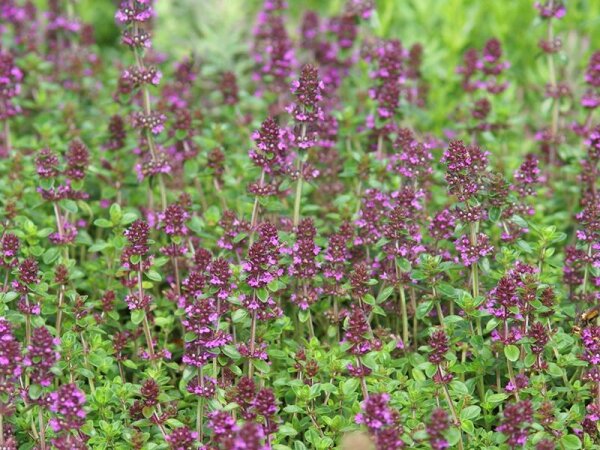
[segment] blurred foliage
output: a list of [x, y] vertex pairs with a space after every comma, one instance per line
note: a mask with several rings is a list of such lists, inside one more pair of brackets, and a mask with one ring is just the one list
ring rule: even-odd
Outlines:
[[[531, 0], [494, 1], [486, 0], [377, 0], [377, 13], [372, 20], [373, 34], [388, 38], [399, 38], [406, 46], [420, 41], [425, 49], [423, 70], [432, 87], [429, 97], [430, 104], [435, 104], [433, 122], [429, 124], [431, 131], [437, 131], [457, 106], [455, 99], [461, 99], [455, 69], [467, 47], [481, 47], [486, 40], [492, 37], [500, 38], [511, 67], [507, 76], [514, 86], [503, 98], [503, 104], [523, 104], [533, 96], [537, 99], [547, 77], [545, 61], [532, 61], [531, 54], [541, 60], [542, 54], [536, 46], [545, 33], [545, 26], [537, 16]], [[175, 56], [193, 53], [206, 63], [204, 70], [210, 74], [225, 69], [242, 74], [250, 63], [244, 53], [250, 44], [255, 15], [263, 1], [257, 0], [158, 0], [158, 22], [155, 41], [158, 49]], [[582, 80], [572, 78], [575, 73], [579, 74], [590, 53], [590, 42], [600, 42], [600, 0], [579, 0], [568, 2], [568, 13], [565, 19], [557, 23], [557, 35], [562, 37], [565, 43], [560, 77], [574, 86]], [[343, 9], [344, 0], [289, 0], [288, 31], [297, 38], [299, 24], [305, 11], [312, 8], [329, 16]], [[94, 8], [93, 14], [100, 20], [103, 42], [111, 41], [105, 35], [111, 27], [105, 24], [105, 8]], [[503, 111], [506, 116], [513, 116], [516, 111]], [[92, 2], [97, 5], [99, 0], [84, 0], [83, 4]]]

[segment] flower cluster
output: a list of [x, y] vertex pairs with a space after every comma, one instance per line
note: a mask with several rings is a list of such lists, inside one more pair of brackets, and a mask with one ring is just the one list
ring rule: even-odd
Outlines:
[[80, 449], [87, 448], [85, 445], [86, 437], [79, 431], [84, 423], [86, 415], [84, 408], [86, 401], [85, 395], [80, 391], [76, 385], [71, 383], [71, 384], [62, 385], [57, 391], [53, 392], [49, 395], [50, 409], [55, 415], [49, 423], [54, 432], [57, 433], [57, 437], [53, 440], [53, 444], [60, 449]]
[[524, 446], [527, 441], [528, 433], [528, 427], [531, 423], [533, 419], [533, 411], [531, 402], [528, 399], [514, 404], [507, 405], [504, 411], [502, 423], [496, 427], [496, 431], [503, 433], [507, 438], [506, 443], [513, 449]]
[[383, 393], [381, 394], [371, 394], [363, 403], [361, 413], [357, 414], [355, 419], [358, 424], [364, 424], [373, 438], [377, 450], [395, 450], [403, 448], [405, 445], [401, 438], [403, 431], [398, 412], [389, 406], [390, 395]]

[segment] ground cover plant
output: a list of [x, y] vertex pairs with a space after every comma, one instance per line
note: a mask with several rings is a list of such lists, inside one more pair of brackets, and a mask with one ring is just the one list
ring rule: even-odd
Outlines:
[[591, 1], [502, 2], [358, 0], [306, 1], [122, 1], [0, 0], [0, 280], [0, 449], [344, 449], [600, 449], [600, 116], [600, 35], [596, 29], [600, 5]]

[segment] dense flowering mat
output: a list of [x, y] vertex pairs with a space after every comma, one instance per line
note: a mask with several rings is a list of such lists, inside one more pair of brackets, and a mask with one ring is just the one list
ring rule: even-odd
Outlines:
[[[561, 0], [526, 5], [534, 17], [531, 30], [520, 38], [540, 41], [519, 70], [537, 73], [538, 89], [523, 84], [502, 41], [490, 35], [473, 47], [454, 46], [461, 61], [443, 81], [424, 44], [407, 45], [381, 31], [395, 11], [425, 14], [412, 1], [394, 11], [394, 2], [359, 0], [331, 2], [330, 13], [310, 11], [295, 1], [265, 0], [230, 70], [207, 70], [219, 66], [217, 52], [233, 55], [225, 45], [179, 58], [152, 48], [170, 4], [145, 0], [97, 3], [111, 10], [121, 35], [118, 46], [98, 42], [88, 2], [1, 0], [0, 5], [0, 266], [0, 449], [151, 449], [256, 450], [448, 448], [469, 449], [560, 449], [599, 448], [600, 394], [600, 124], [600, 51], [577, 30], [560, 28], [569, 12]], [[206, 17], [227, 2], [206, 2]], [[441, 99], [447, 94], [457, 99], [450, 111]], [[200, 22], [199, 43], [210, 39]], [[513, 23], [504, 23], [514, 34], [523, 32]]]

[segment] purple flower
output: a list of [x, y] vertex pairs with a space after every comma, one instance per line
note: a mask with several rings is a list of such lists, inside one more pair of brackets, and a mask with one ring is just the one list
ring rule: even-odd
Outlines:
[[302, 68], [299, 80], [293, 82], [291, 91], [296, 98], [296, 102], [288, 107], [287, 109], [294, 119], [296, 123], [294, 130], [294, 138], [296, 146], [300, 149], [306, 150], [316, 145], [318, 141], [318, 123], [324, 119], [323, 112], [319, 104], [322, 100], [321, 92], [323, 85], [318, 76], [318, 69], [310, 64], [306, 64]]
[[255, 39], [253, 44], [252, 55], [257, 67], [254, 78], [261, 81], [266, 86], [275, 92], [282, 93], [293, 68], [296, 64], [293, 44], [285, 28], [282, 12], [286, 7], [280, 0], [277, 5], [271, 0], [265, 0], [263, 8], [258, 14], [253, 34]]
[[0, 246], [1, 264], [6, 267], [13, 267], [18, 264], [17, 256], [20, 246], [20, 242], [19, 238], [15, 235], [11, 233], [6, 233], [2, 238]]
[[480, 232], [476, 237], [476, 242], [473, 244], [470, 239], [469, 236], [465, 235], [455, 241], [455, 249], [459, 252], [462, 261], [465, 266], [470, 266], [477, 263], [482, 258], [487, 256], [493, 251], [493, 247], [489, 241], [488, 236]]
[[216, 390], [216, 380], [205, 376], [200, 380], [198, 376], [191, 379], [186, 388], [188, 392], [203, 398], [211, 398], [215, 396]]
[[173, 430], [170, 435], [165, 437], [170, 449], [175, 450], [189, 450], [197, 448], [197, 444], [196, 439], [198, 438], [198, 434], [196, 432], [192, 431], [186, 426], [182, 426]]
[[341, 281], [345, 274], [345, 267], [349, 261], [351, 255], [348, 247], [349, 241], [349, 237], [340, 231], [339, 233], [333, 233], [329, 238], [328, 246], [324, 256], [325, 264], [323, 272], [326, 277], [333, 280], [337, 283]]
[[344, 11], [346, 15], [358, 17], [365, 20], [370, 18], [372, 14], [375, 9], [375, 5], [374, 0], [347, 0]]
[[40, 151], [35, 159], [36, 167], [37, 174], [42, 178], [51, 178], [56, 177], [59, 173], [58, 167], [59, 163], [58, 157], [50, 149], [46, 148]]
[[431, 237], [437, 240], [448, 239], [454, 234], [454, 230], [456, 225], [455, 219], [450, 209], [444, 209], [436, 214], [431, 221], [429, 227], [429, 232]]
[[320, 264], [316, 261], [316, 257], [320, 252], [320, 248], [315, 245], [316, 230], [312, 219], [306, 218], [299, 223], [296, 234], [296, 242], [292, 249], [292, 262], [289, 268], [289, 274], [300, 279], [310, 279], [316, 275]]
[[584, 349], [582, 355], [580, 356], [582, 360], [587, 361], [591, 365], [595, 366], [600, 364], [600, 327], [593, 325], [595, 326], [590, 326], [583, 329], [581, 334], [581, 338], [584, 345]]
[[536, 9], [538, 9], [540, 17], [543, 19], [560, 19], [564, 17], [566, 13], [566, 9], [564, 4], [562, 0], [548, 0], [543, 3], [537, 1], [534, 5]]
[[86, 415], [83, 407], [86, 402], [85, 394], [79, 390], [75, 384], [74, 383], [63, 385], [57, 390], [49, 394], [50, 411], [54, 413], [56, 417], [52, 418], [49, 423], [52, 429], [57, 433], [62, 431], [66, 432], [75, 431], [79, 429], [83, 426]]
[[139, 219], [132, 223], [129, 229], [124, 232], [124, 234], [128, 241], [131, 254], [136, 255], [145, 255], [149, 250], [148, 244], [149, 232], [149, 227], [147, 223]]
[[445, 356], [449, 349], [448, 338], [443, 330], [435, 330], [431, 335], [428, 342], [431, 349], [428, 359], [433, 364], [440, 365], [445, 361]]
[[34, 329], [32, 334], [31, 343], [28, 347], [26, 356], [24, 360], [24, 365], [31, 368], [30, 373], [31, 381], [45, 387], [49, 387], [55, 375], [50, 371], [54, 365], [60, 358], [60, 353], [54, 348], [60, 344], [60, 340], [53, 338], [47, 328], [42, 326]]
[[526, 445], [528, 433], [528, 426], [532, 421], [533, 413], [532, 404], [528, 399], [517, 403], [506, 405], [504, 410], [503, 419], [500, 425], [496, 427], [496, 431], [501, 432], [507, 437], [507, 444], [513, 449]]
[[374, 440], [377, 450], [396, 450], [404, 447], [404, 442], [400, 439], [404, 429], [400, 424], [399, 419], [399, 415], [397, 411], [389, 407], [389, 395], [385, 393], [380, 394], [372, 394], [362, 403], [362, 412], [356, 415], [356, 423], [365, 425], [369, 431]]
[[141, 68], [134, 66], [123, 71], [121, 75], [122, 79], [129, 83], [135, 87], [139, 87], [145, 84], [149, 84], [151, 85], [158, 86], [162, 77], [162, 73], [158, 69], [154, 67]]
[[525, 388], [529, 385], [529, 380], [527, 376], [523, 374], [517, 374], [514, 379], [509, 382], [505, 388], [505, 391], [510, 393], [519, 391]]
[[4, 51], [0, 51], [0, 120], [5, 120], [20, 113], [20, 107], [14, 104], [12, 99], [21, 93], [21, 83], [23, 76], [21, 70], [15, 65], [13, 56], [9, 53]]
[[188, 233], [188, 229], [184, 223], [190, 218], [189, 214], [180, 204], [176, 203], [166, 207], [164, 212], [160, 213], [158, 217], [161, 222], [160, 226], [164, 229], [166, 234], [172, 236], [186, 236]]
[[4, 317], [0, 317], [0, 394], [14, 394], [13, 390], [17, 387], [19, 378], [22, 372], [22, 364], [23, 358], [21, 352], [21, 345], [15, 338], [11, 325]]
[[216, 410], [209, 414], [208, 427], [213, 431], [213, 440], [218, 443], [232, 437], [234, 432], [238, 430], [235, 420], [230, 414], [224, 411]]
[[450, 424], [447, 412], [440, 408], [436, 408], [432, 413], [426, 428], [430, 445], [433, 450], [442, 450], [450, 447], [443, 434], [449, 427]]
[[540, 182], [540, 175], [539, 162], [538, 157], [532, 154], [528, 154], [524, 161], [514, 175], [516, 183], [516, 189], [522, 197], [535, 194], [534, 186]]
[[223, 97], [223, 103], [227, 105], [233, 105], [237, 104], [239, 100], [238, 93], [238, 89], [236, 77], [234, 73], [229, 71], [225, 71], [221, 76], [221, 79], [219, 83], [219, 88]]
[[369, 335], [371, 330], [364, 311], [359, 307], [352, 305], [348, 318], [348, 325], [344, 339], [347, 342], [351, 344], [349, 351], [351, 354], [359, 356], [364, 355], [371, 351], [373, 347]]
[[277, 231], [273, 225], [269, 223], [264, 223], [260, 225], [258, 232], [260, 237], [259, 241], [253, 243], [249, 250], [247, 260], [243, 263], [242, 268], [247, 275], [246, 280], [249, 286], [255, 289], [260, 289], [283, 275], [284, 270], [279, 264], [279, 256], [282, 248], [277, 236]]
[[210, 265], [208, 269], [209, 279], [208, 281], [215, 291], [216, 297], [222, 300], [227, 299], [231, 290], [234, 286], [230, 281], [232, 274], [229, 264], [227, 261], [221, 258], [216, 258]]
[[79, 180], [84, 178], [87, 167], [89, 164], [89, 151], [85, 145], [79, 140], [75, 140], [70, 143], [66, 156], [67, 167], [64, 174], [70, 179]]
[[375, 79], [376, 85], [370, 90], [370, 95], [377, 103], [377, 108], [378, 116], [385, 121], [391, 119], [394, 115], [399, 106], [401, 88], [401, 84], [403, 77], [404, 50], [399, 40], [388, 40], [381, 43], [376, 51], [378, 67], [370, 76]]
[[37, 261], [31, 257], [29, 257], [22, 262], [19, 266], [19, 279], [22, 283], [29, 284], [35, 284], [39, 281], [39, 277], [38, 273], [39, 271], [39, 267]]
[[129, 310], [145, 310], [149, 306], [152, 301], [152, 296], [144, 293], [141, 297], [139, 293], [135, 292], [127, 295], [124, 299], [128, 306]]
[[478, 191], [483, 188], [483, 181], [488, 161], [487, 159], [488, 153], [481, 150], [478, 146], [474, 145], [466, 146], [463, 141], [451, 141], [447, 150], [444, 153], [442, 160], [447, 166], [446, 179], [448, 186], [449, 193], [456, 195], [460, 201], [466, 201], [476, 195]]
[[267, 118], [261, 125], [260, 129], [254, 132], [252, 137], [255, 142], [255, 148], [248, 153], [253, 162], [264, 170], [269, 173], [273, 172], [285, 164], [287, 145], [285, 138], [285, 131], [281, 129], [273, 118]]
[[123, 24], [141, 23], [149, 21], [154, 15], [154, 11], [152, 8], [152, 1], [146, 0], [133, 0], [135, 1], [126, 0], [121, 3], [120, 7], [115, 14], [115, 19], [118, 23]]
[[145, 130], [149, 130], [155, 135], [160, 134], [164, 129], [164, 125], [166, 121], [166, 117], [164, 114], [157, 112], [151, 112], [150, 114], [146, 114], [141, 112], [135, 112], [132, 116], [132, 125], [136, 128]]

